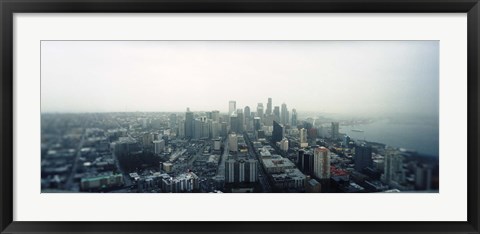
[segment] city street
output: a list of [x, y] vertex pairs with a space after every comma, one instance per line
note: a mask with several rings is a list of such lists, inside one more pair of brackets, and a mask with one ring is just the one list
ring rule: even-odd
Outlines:
[[270, 183], [268, 180], [267, 174], [261, 164], [261, 159], [258, 155], [253, 146], [253, 142], [249, 138], [247, 133], [244, 133], [244, 137], [247, 142], [249, 153], [250, 156], [254, 156], [254, 158], [258, 161], [257, 165], [258, 169], [258, 179], [262, 187], [263, 191], [267, 193], [272, 191]]

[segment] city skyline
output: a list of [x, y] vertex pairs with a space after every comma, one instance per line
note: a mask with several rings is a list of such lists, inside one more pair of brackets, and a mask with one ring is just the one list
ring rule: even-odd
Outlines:
[[[258, 116], [247, 111], [229, 115], [219, 115], [219, 111], [196, 116], [188, 110], [183, 114], [163, 115], [134, 113], [52, 114], [42, 116], [42, 192], [151, 192], [160, 193], [195, 192], [215, 193], [232, 192], [300, 192], [347, 193], [421, 191], [438, 192], [438, 157], [433, 157], [392, 145], [350, 137], [348, 133], [340, 131], [340, 122], [331, 122], [328, 127], [317, 125], [313, 122], [282, 118], [276, 110]], [[384, 134], [404, 138], [400, 133], [387, 130]], [[351, 121], [349, 125], [362, 125], [363, 121]], [[230, 107], [236, 107], [235, 102], [229, 101]], [[289, 110], [284, 106], [281, 113]], [[364, 132], [356, 128], [355, 132]]]
[[298, 112], [320, 112], [359, 115], [371, 114], [400, 113], [421, 115], [426, 114], [438, 117], [438, 41], [221, 41], [156, 41], [150, 42], [126, 41], [42, 41], [42, 112], [184, 112], [188, 106], [192, 112], [218, 110], [223, 113], [229, 112], [227, 100], [235, 100], [238, 108], [248, 106], [255, 112], [260, 97], [265, 109], [269, 98], [273, 99], [273, 107], [287, 103], [290, 110], [295, 107]]
[[41, 193], [85, 192], [100, 193], [313, 193], [439, 192], [439, 41], [41, 41]]

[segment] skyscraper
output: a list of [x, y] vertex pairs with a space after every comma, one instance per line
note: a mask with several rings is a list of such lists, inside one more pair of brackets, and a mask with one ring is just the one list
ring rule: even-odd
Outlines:
[[214, 139], [218, 138], [220, 135], [221, 124], [219, 122], [215, 121], [213, 121], [210, 127], [211, 127], [210, 134], [211, 132], [211, 137]]
[[264, 116], [264, 120], [263, 122], [265, 126], [273, 126], [274, 116], [271, 114], [267, 115]]
[[178, 129], [177, 133], [179, 138], [184, 138], [185, 136], [185, 120], [182, 120], [179, 122]]
[[154, 148], [154, 152], [155, 154], [159, 154], [164, 151], [165, 147], [165, 141], [163, 140], [155, 140], [154, 142], [153, 140]]
[[187, 138], [191, 138], [193, 137], [194, 127], [194, 116], [192, 111], [191, 113], [188, 107], [187, 110], [185, 117], [185, 137]]
[[210, 119], [205, 120], [207, 121], [202, 121], [202, 138], [207, 139], [211, 137], [210, 130], [211, 130], [212, 120]]
[[229, 101], [229, 113], [228, 111], [229, 116], [233, 114], [235, 112], [236, 108], [236, 101]]
[[272, 139], [272, 143], [273, 141], [274, 143], [279, 142], [283, 139], [284, 135], [284, 129], [283, 125], [280, 124], [275, 121], [273, 123]]
[[370, 167], [371, 167], [373, 163], [372, 156], [372, 150], [371, 146], [364, 144], [359, 145], [355, 146], [355, 155], [354, 159], [355, 163], [355, 170], [359, 172], [362, 172], [365, 168]]
[[297, 120], [298, 116], [297, 118], [297, 113], [296, 109], [292, 109], [292, 113], [291, 122], [292, 126], [296, 127], [298, 123], [298, 118]]
[[302, 167], [303, 163], [303, 157], [305, 153], [306, 152], [302, 149], [301, 148], [298, 152], [297, 159], [296, 164], [297, 162], [297, 167], [302, 171], [303, 171]]
[[280, 110], [279, 106], [275, 106], [273, 111], [274, 117], [274, 121], [280, 122]]
[[191, 138], [198, 139], [202, 138], [203, 134], [203, 125], [201, 119], [198, 118], [194, 120], [194, 124], [193, 137]]
[[255, 131], [257, 131], [261, 129], [261, 122], [260, 117], [254, 117], [253, 126]]
[[228, 145], [229, 150], [232, 152], [237, 152], [238, 150], [238, 142], [237, 135], [233, 133], [231, 134], [229, 134]]
[[170, 114], [169, 119], [169, 125], [171, 129], [175, 130], [177, 126], [177, 115], [175, 113], [171, 113], [173, 114]]
[[215, 110], [211, 112], [213, 122], [214, 121], [215, 121], [219, 122], [220, 120], [220, 114], [218, 110]]
[[206, 118], [209, 119], [213, 119], [213, 117], [212, 112], [205, 112]]
[[237, 129], [238, 127], [237, 131], [238, 133], [242, 133], [244, 130], [244, 125], [245, 121], [243, 111], [242, 109], [238, 109], [237, 112], [237, 118], [238, 124]]
[[421, 164], [423, 165], [418, 165], [416, 166], [415, 177], [415, 189], [420, 190], [429, 190], [431, 189], [432, 181], [432, 169], [431, 165], [427, 164]]
[[252, 183], [256, 182], [258, 177], [257, 164], [257, 160], [251, 159], [249, 159], [245, 162], [247, 163], [246, 170], [245, 175], [246, 173], [246, 182], [250, 182]]
[[250, 108], [251, 107], [247, 106], [244, 109], [244, 120], [245, 128], [247, 131], [251, 131], [253, 128], [253, 122], [251, 118]]
[[331, 125], [331, 139], [336, 140], [339, 138], [339, 123], [337, 122], [332, 122]]
[[330, 177], [330, 158], [329, 151], [327, 148], [323, 147], [319, 147], [315, 149], [314, 154], [314, 175], [319, 179], [329, 179]]
[[258, 103], [257, 108], [257, 116], [261, 118], [262, 119], [263, 119], [264, 111], [263, 103]]
[[351, 140], [349, 136], [347, 135], [345, 135], [343, 144], [345, 148], [349, 148], [349, 145]]
[[269, 115], [272, 114], [272, 98], [268, 98], [266, 113], [267, 114]]
[[154, 135], [150, 133], [144, 133], [143, 135], [142, 142], [145, 149], [150, 149], [152, 145], [152, 141], [154, 140]]
[[220, 136], [222, 137], [226, 137], [228, 132], [228, 126], [227, 122], [221, 122], [220, 125]]
[[244, 108], [244, 112], [245, 118], [250, 118], [251, 117], [250, 108], [251, 107], [247, 106]]
[[235, 181], [235, 165], [236, 161], [232, 158], [230, 158], [225, 161], [225, 182], [228, 183], [234, 183]]
[[257, 164], [257, 160], [251, 159], [246, 160], [242, 159], [237, 160], [230, 158], [225, 161], [225, 182], [228, 183], [244, 183], [242, 182], [252, 183], [256, 182], [258, 177]]
[[239, 120], [238, 116], [234, 113], [230, 116], [230, 132], [237, 133], [239, 133]]
[[283, 151], [287, 152], [289, 148], [289, 142], [287, 138], [283, 138], [280, 142], [280, 149]]
[[404, 182], [406, 178], [405, 177], [405, 170], [403, 167], [403, 163], [404, 157], [398, 152], [394, 149], [390, 148], [385, 149], [384, 166], [384, 173], [382, 176], [382, 180], [387, 183], [392, 184], [399, 184]]
[[301, 128], [300, 131], [300, 147], [303, 148], [307, 147], [308, 146], [307, 135], [307, 130], [305, 128]]
[[313, 175], [314, 162], [314, 158], [312, 154], [310, 152], [306, 152], [303, 150], [299, 150], [298, 152], [298, 156], [297, 165], [300, 170], [307, 175]]
[[285, 125], [287, 125], [289, 122], [289, 113], [287, 107], [287, 106], [284, 102], [281, 107], [281, 123]]

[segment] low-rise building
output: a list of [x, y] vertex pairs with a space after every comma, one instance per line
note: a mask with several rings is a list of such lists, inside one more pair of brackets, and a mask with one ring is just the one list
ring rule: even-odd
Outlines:
[[271, 158], [263, 158], [262, 160], [265, 171], [269, 174], [284, 173], [286, 169], [293, 169], [295, 168], [295, 164], [288, 159], [287, 158], [279, 157], [273, 157]]
[[95, 176], [86, 178], [82, 178], [80, 183], [81, 185], [81, 190], [84, 191], [96, 190], [113, 188], [114, 187], [122, 186], [124, 183], [123, 176], [120, 174], [114, 174], [111, 172], [103, 174], [102, 174]]
[[284, 173], [277, 174], [273, 174], [271, 175], [274, 187], [281, 190], [286, 189], [304, 189], [305, 187], [306, 177], [301, 171], [296, 168], [294, 169], [286, 169]]

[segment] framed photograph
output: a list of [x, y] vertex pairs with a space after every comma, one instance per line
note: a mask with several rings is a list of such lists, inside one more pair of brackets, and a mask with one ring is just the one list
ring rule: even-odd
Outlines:
[[410, 233], [423, 232], [478, 233], [479, 216], [478, 191], [478, 91], [479, 5], [477, 0], [457, 1], [310, 1], [163, 1], [1, 1], [1, 54], [2, 86], [0, 233], [113, 233], [224, 233], [324, 233], [387, 232]]

